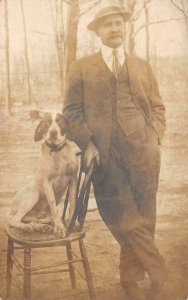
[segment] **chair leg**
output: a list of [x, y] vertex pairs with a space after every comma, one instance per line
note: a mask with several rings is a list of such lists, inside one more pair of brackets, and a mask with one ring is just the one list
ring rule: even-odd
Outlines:
[[93, 283], [91, 272], [88, 259], [87, 256], [86, 250], [85, 249], [84, 244], [82, 240], [79, 240], [79, 244], [81, 256], [83, 260], [83, 266], [86, 279], [87, 285], [89, 290], [90, 296], [91, 299], [94, 300], [96, 299], [96, 295], [95, 290]]
[[[74, 263], [70, 263], [68, 264], [69, 268], [69, 272], [72, 288], [75, 289], [76, 287], [76, 279], [75, 270], [73, 264]], [[71, 249], [72, 251], [71, 243], [69, 243], [66, 245], [67, 257], [70, 262], [73, 258], [73, 255]]]
[[13, 262], [12, 257], [14, 253], [14, 245], [13, 241], [9, 238], [8, 239], [7, 256], [7, 276], [6, 293], [6, 299], [10, 299], [11, 287], [12, 279], [12, 275], [11, 273], [13, 269]]
[[29, 300], [31, 297], [31, 249], [29, 248], [25, 248], [24, 251], [24, 266], [23, 283], [23, 299], [25, 300]]

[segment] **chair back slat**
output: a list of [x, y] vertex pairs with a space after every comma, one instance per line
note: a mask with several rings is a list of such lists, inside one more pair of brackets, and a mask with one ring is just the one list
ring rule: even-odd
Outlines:
[[83, 205], [80, 215], [78, 217], [78, 221], [80, 225], [79, 226], [79, 230], [82, 230], [84, 225], [87, 212], [89, 200], [89, 197], [91, 185], [91, 179], [88, 183], [88, 186], [85, 193]]
[[79, 225], [79, 226], [78, 230], [81, 231], [83, 227], [85, 220], [86, 215], [88, 206], [89, 198], [91, 183], [91, 177], [94, 167], [94, 161], [92, 161], [90, 166], [86, 173], [82, 184], [80, 188], [81, 177], [80, 174], [84, 173], [81, 165], [78, 181], [78, 196], [76, 204], [76, 207], [72, 217], [67, 227], [67, 234], [68, 236], [73, 229], [74, 229], [76, 221], [78, 221]]

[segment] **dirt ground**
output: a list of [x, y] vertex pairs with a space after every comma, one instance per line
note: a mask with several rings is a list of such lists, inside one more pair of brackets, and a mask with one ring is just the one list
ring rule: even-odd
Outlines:
[[[160, 182], [158, 197], [158, 212], [156, 234], [156, 243], [165, 259], [169, 270], [169, 275], [166, 290], [166, 295], [165, 300], [184, 300], [188, 298], [188, 182], [188, 161], [187, 157], [188, 149], [188, 105], [184, 95], [188, 94], [187, 86], [177, 86], [174, 84], [168, 92], [162, 91], [167, 109], [167, 130], [166, 135], [162, 149], [162, 162]], [[40, 145], [33, 142], [33, 135], [34, 129], [38, 121], [31, 120], [27, 111], [23, 111], [18, 113], [12, 118], [1, 124], [0, 131], [1, 140], [0, 145], [0, 153], [1, 157], [0, 166], [0, 180], [1, 182], [0, 193], [0, 297], [4, 300], [5, 282], [6, 256], [6, 239], [3, 228], [6, 214], [11, 204], [11, 199], [15, 192], [23, 185], [28, 183], [35, 171], [37, 164], [37, 159]], [[101, 220], [97, 211], [88, 213], [86, 225], [87, 231], [85, 242], [97, 295], [98, 300], [112, 299], [113, 300], [124, 300], [119, 281], [119, 247]], [[65, 274], [57, 276], [45, 275], [34, 278], [32, 282], [32, 299], [38, 300], [49, 299], [88, 299], [87, 295], [71, 297], [65, 296], [70, 290], [69, 278]], [[50, 260], [56, 261], [62, 257], [62, 250], [39, 250], [33, 257], [33, 265], [38, 261], [45, 263]], [[22, 298], [13, 285], [12, 292], [12, 299], [15, 300]], [[147, 278], [143, 284], [145, 290], [149, 283]], [[91, 206], [95, 206], [94, 200], [91, 196], [90, 203]], [[82, 282], [78, 280], [78, 286], [82, 287]]]

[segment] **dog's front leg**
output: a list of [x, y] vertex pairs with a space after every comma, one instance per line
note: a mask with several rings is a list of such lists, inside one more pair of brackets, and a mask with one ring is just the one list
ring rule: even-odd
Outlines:
[[[76, 205], [77, 189], [77, 174], [74, 174], [71, 179], [69, 189], [70, 187], [69, 202], [69, 220], [71, 219], [75, 210]], [[76, 226], [78, 225], [76, 221]]]
[[49, 180], [45, 180], [43, 183], [44, 191], [45, 194], [49, 205], [53, 221], [54, 221], [55, 226], [54, 233], [59, 235], [63, 235], [65, 233], [65, 229], [63, 224], [60, 218], [56, 204], [55, 197], [53, 189], [52, 184]]

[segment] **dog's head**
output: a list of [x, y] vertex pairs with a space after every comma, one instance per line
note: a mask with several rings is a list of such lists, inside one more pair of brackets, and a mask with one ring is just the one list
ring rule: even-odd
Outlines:
[[58, 144], [62, 142], [65, 138], [65, 134], [67, 129], [67, 123], [65, 119], [63, 118], [62, 114], [58, 113], [45, 113], [43, 118], [40, 122], [35, 131], [34, 140], [36, 142], [41, 140], [44, 139], [50, 144]]

